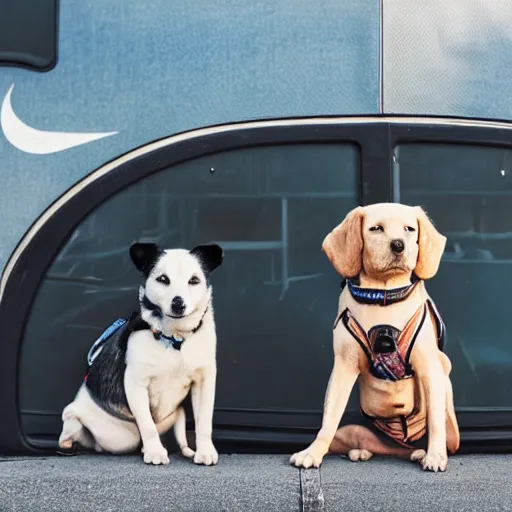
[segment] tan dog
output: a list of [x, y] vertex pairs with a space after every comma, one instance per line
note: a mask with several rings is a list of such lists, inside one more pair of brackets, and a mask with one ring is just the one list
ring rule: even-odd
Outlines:
[[[447, 452], [456, 453], [460, 440], [449, 376], [451, 364], [447, 356], [440, 350], [444, 336], [444, 326], [422, 282], [433, 277], [437, 272], [447, 239], [437, 231], [421, 208], [389, 203], [356, 208], [325, 238], [322, 247], [336, 270], [348, 280], [340, 296], [338, 314], [333, 333], [334, 364], [326, 394], [322, 427], [313, 443], [306, 449], [292, 456], [290, 462], [298, 467], [318, 467], [327, 453], [346, 453], [352, 461], [367, 460], [374, 454], [398, 456], [420, 461], [426, 470], [445, 471], [448, 459]], [[360, 380], [360, 405], [364, 421], [359, 425], [348, 425], [338, 429], [352, 389], [359, 376]], [[350, 278], [360, 278], [357, 286]], [[423, 441], [425, 450], [418, 448]]]

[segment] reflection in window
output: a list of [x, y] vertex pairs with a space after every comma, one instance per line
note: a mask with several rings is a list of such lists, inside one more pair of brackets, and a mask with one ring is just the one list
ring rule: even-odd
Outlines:
[[86, 218], [71, 235], [48, 271], [33, 307], [24, 339], [21, 369], [21, 404], [23, 410], [42, 410], [58, 413], [71, 399], [85, 371], [85, 355], [96, 335], [116, 318], [135, 309], [139, 277], [128, 257], [128, 247], [135, 240], [153, 240], [165, 247], [190, 247], [203, 242], [216, 241], [226, 249], [226, 260], [214, 277], [215, 308], [218, 327], [218, 363], [217, 408], [275, 408], [297, 410], [320, 410], [332, 361], [332, 324], [336, 311], [340, 279], [320, 249], [323, 238], [358, 203], [359, 155], [356, 146], [341, 144], [312, 144], [251, 148], [221, 153], [189, 161], [157, 173], [118, 193]]
[[443, 234], [448, 238], [445, 254], [438, 275], [428, 286], [447, 324], [447, 352], [455, 366], [452, 374], [456, 407], [512, 407], [512, 397], [509, 392], [510, 377], [512, 373], [512, 320], [509, 295], [512, 288], [512, 150], [504, 148], [447, 144], [404, 144], [395, 149], [395, 181], [400, 183], [399, 194], [394, 199], [406, 204], [423, 206]]

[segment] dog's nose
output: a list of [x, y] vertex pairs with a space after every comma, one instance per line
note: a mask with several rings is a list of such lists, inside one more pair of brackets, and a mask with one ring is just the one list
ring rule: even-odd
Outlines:
[[171, 306], [171, 311], [177, 315], [181, 315], [184, 311], [186, 307], [182, 297], [178, 296], [177, 296], [172, 299]]
[[391, 249], [394, 253], [399, 254], [403, 252], [405, 247], [404, 242], [400, 239], [396, 239], [392, 240], [390, 245]]

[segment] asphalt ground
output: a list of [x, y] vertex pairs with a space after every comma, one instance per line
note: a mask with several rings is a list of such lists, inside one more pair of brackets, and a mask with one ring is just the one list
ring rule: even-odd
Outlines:
[[285, 455], [221, 455], [217, 467], [197, 466], [175, 454], [168, 466], [147, 466], [138, 455], [116, 456], [83, 454], [75, 456], [27, 457], [0, 457], [0, 511], [42, 511], [113, 511], [244, 511], [394, 511], [512, 511], [512, 455], [461, 455], [451, 458], [447, 473], [425, 473], [415, 463], [378, 457], [366, 462], [354, 463], [343, 457], [327, 457], [320, 470], [299, 470], [289, 465]]

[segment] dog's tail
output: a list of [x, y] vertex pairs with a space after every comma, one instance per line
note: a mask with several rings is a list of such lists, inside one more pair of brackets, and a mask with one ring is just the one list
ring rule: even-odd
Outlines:
[[188, 445], [186, 434], [186, 417], [185, 412], [183, 407], [179, 407], [176, 412], [177, 415], [174, 426], [174, 431], [175, 437], [180, 449], [183, 456], [187, 458], [194, 458], [195, 453]]

